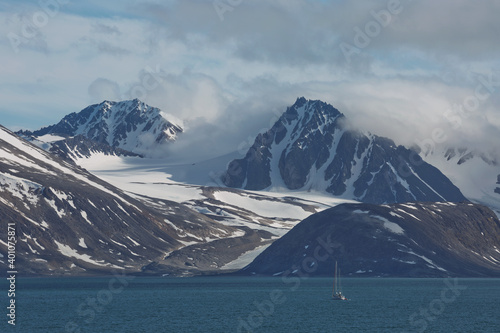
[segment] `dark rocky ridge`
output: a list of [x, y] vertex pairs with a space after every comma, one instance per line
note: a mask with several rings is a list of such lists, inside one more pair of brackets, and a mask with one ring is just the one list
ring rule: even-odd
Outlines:
[[100, 143], [89, 139], [82, 135], [77, 135], [77, 136], [54, 142], [50, 144], [48, 151], [61, 158], [67, 161], [75, 161], [73, 160], [92, 156], [92, 154], [98, 153], [102, 153], [105, 155], [124, 156], [131, 157], [143, 157], [142, 155], [118, 148], [110, 146], [105, 143]]
[[494, 213], [485, 206], [468, 203], [413, 203], [409, 204], [375, 205], [369, 204], [343, 204], [313, 215], [303, 221], [259, 255], [251, 264], [242, 270], [241, 274], [279, 275], [286, 276], [301, 274], [324, 276], [333, 276], [334, 261], [337, 260], [342, 268], [343, 275], [354, 276], [434, 277], [457, 276], [482, 277], [500, 277], [500, 222]]
[[395, 144], [392, 140], [350, 129], [345, 124], [345, 116], [332, 106], [320, 101], [314, 101], [299, 98], [293, 106], [289, 107], [269, 131], [256, 137], [254, 144], [248, 151], [244, 158], [233, 160], [222, 178], [225, 186], [259, 191], [282, 181], [288, 189], [308, 189], [324, 190], [336, 196], [341, 196], [369, 203], [383, 203], [417, 201], [462, 201], [467, 200], [455, 185], [436, 168], [422, 160], [416, 151]]

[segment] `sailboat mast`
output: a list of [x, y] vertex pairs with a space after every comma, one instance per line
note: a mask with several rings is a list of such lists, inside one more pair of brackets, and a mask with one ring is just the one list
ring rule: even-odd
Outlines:
[[333, 294], [332, 298], [335, 300], [347, 300], [347, 299], [342, 293], [340, 277], [340, 269], [338, 268], [338, 264], [336, 260], [335, 262], [334, 282], [333, 285]]
[[337, 260], [335, 263], [334, 281], [333, 291], [333, 295], [335, 295], [335, 293], [338, 288], [337, 281]]
[[341, 286], [340, 273], [340, 268], [338, 271], [338, 290], [341, 294], [342, 290]]

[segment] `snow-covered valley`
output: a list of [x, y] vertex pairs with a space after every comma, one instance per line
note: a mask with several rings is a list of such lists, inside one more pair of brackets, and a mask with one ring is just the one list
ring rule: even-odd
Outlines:
[[[103, 180], [121, 189], [132, 197], [147, 202], [152, 202], [156, 199], [173, 201], [187, 206], [201, 214], [217, 219], [219, 223], [233, 227], [264, 231], [271, 234], [274, 241], [285, 234], [299, 222], [313, 214], [342, 203], [355, 203], [356, 201], [340, 198], [336, 198], [325, 192], [303, 191], [294, 191], [274, 188], [264, 191], [249, 191], [226, 188], [214, 176], [224, 169], [226, 157], [198, 163], [174, 164], [165, 159], [155, 159], [135, 157], [111, 156], [98, 153], [91, 156], [77, 160], [78, 164]], [[262, 252], [269, 245], [263, 245], [241, 255], [245, 260], [238, 259], [226, 265], [224, 269], [241, 269], [249, 260]]]

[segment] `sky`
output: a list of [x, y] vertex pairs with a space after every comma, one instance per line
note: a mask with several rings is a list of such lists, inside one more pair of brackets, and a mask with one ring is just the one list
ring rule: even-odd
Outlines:
[[58, 122], [63, 116], [104, 100], [126, 100], [136, 98], [161, 109], [167, 118], [184, 127], [185, 132], [172, 147], [173, 152], [196, 154], [222, 154], [247, 148], [253, 143], [256, 133], [266, 131], [298, 97], [324, 100], [343, 112], [354, 127], [394, 139], [399, 144], [429, 147], [435, 144], [473, 147], [497, 153], [500, 134], [500, 19], [500, 1], [430, 0], [357, 0], [185, 0], [141, 1], [11, 0], [0, 3], [0, 124], [12, 129], [35, 129]]

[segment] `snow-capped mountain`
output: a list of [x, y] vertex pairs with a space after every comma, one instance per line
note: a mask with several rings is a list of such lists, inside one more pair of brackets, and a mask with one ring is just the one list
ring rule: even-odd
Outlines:
[[149, 106], [137, 99], [118, 102], [105, 101], [99, 104], [91, 105], [77, 113], [72, 113], [66, 116], [58, 123], [32, 132], [28, 131], [22, 131], [17, 133], [26, 137], [41, 137], [42, 142], [44, 136], [58, 136], [65, 138], [80, 135], [99, 144], [104, 144], [142, 155], [149, 156], [162, 151], [160, 146], [173, 141], [183, 131], [181, 127], [174, 124], [166, 119], [160, 109]]
[[419, 201], [462, 201], [467, 200], [455, 185], [436, 168], [422, 160], [416, 151], [397, 145], [389, 139], [351, 129], [347, 126], [345, 116], [332, 106], [320, 101], [307, 100], [301, 97], [282, 115], [270, 130], [257, 136], [253, 145], [242, 159], [232, 160], [222, 178], [223, 183], [231, 187], [258, 190], [269, 188], [280, 188], [325, 191], [336, 196], [372, 203], [381, 203]]

